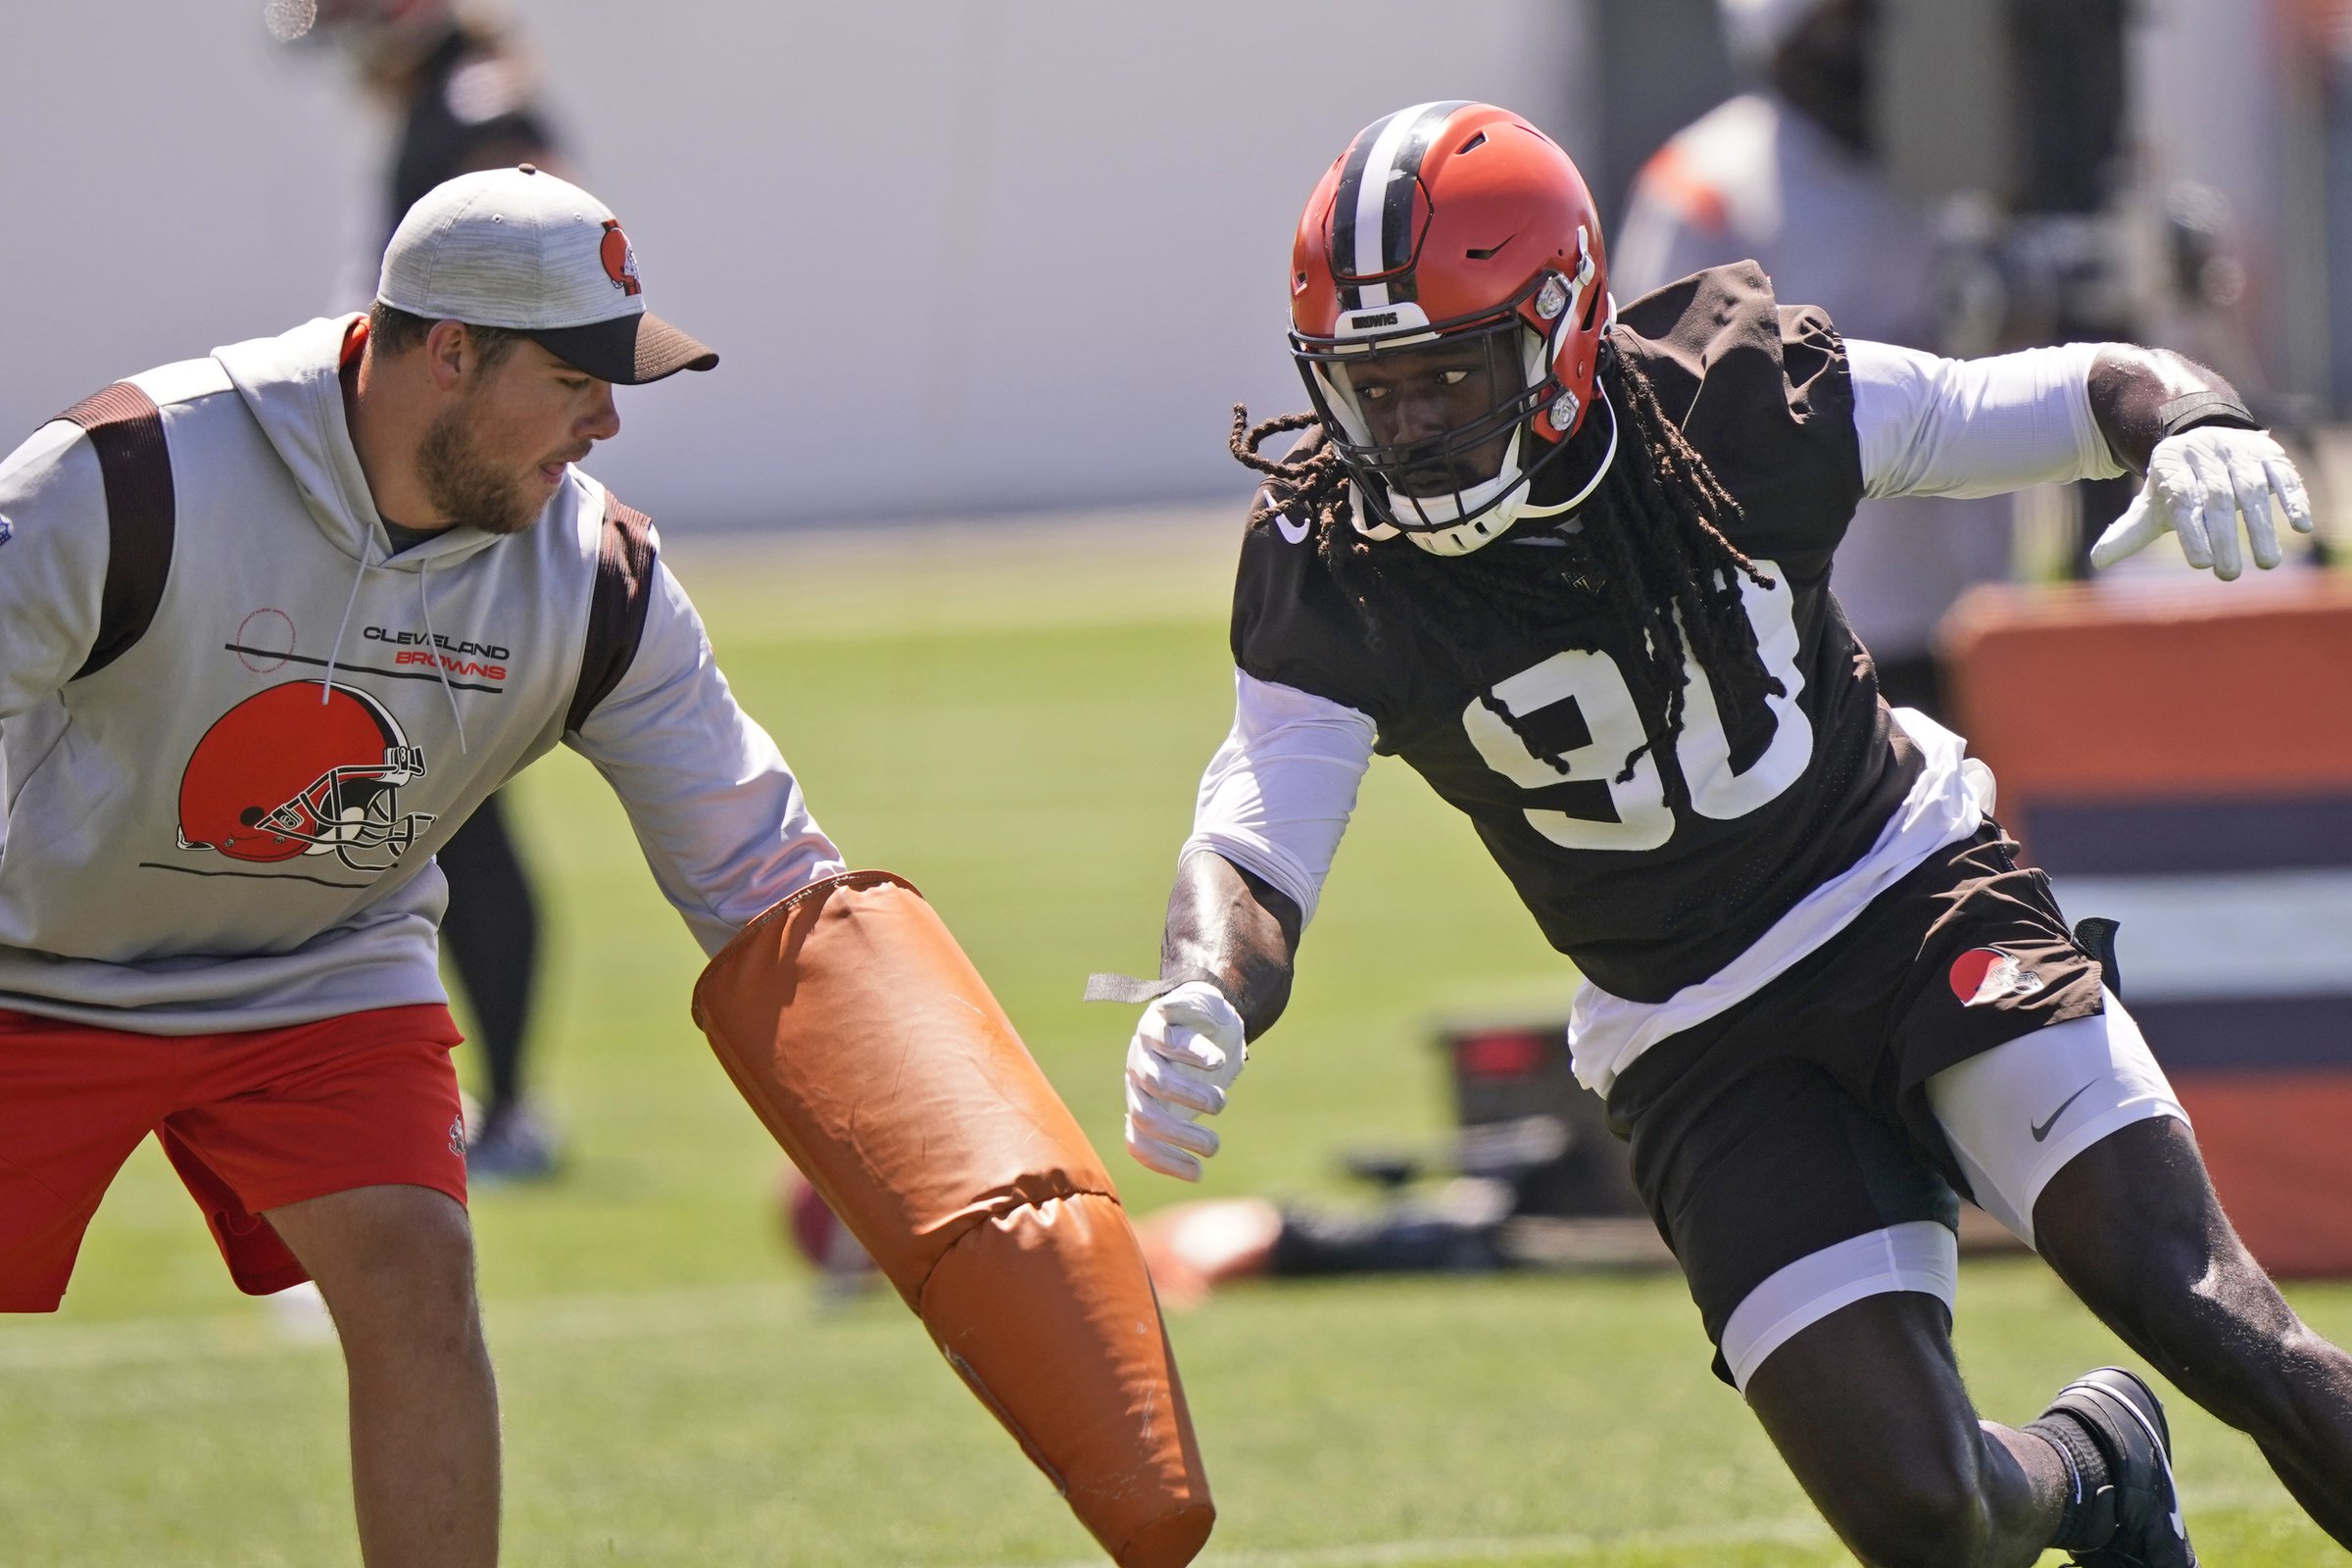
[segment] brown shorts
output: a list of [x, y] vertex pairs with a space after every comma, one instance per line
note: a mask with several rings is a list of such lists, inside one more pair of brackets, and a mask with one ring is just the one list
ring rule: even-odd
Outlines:
[[1924, 1085], [1937, 1072], [2042, 1027], [2102, 1011], [2100, 966], [2075, 943], [2040, 871], [2017, 865], [2014, 843], [1992, 825], [1941, 851], [1881, 895], [1829, 943], [1731, 1010], [1653, 1046], [1617, 1077], [1607, 1102], [1613, 1129], [1631, 1141], [1635, 1177], [1651, 1216], [1683, 1266], [1711, 1340], [1720, 1347], [1727, 1318], [1754, 1288], [1794, 1261], [1858, 1236], [1920, 1220], [1954, 1226], [1966, 1181], [1929, 1107]]
[[465, 1145], [460, 1096], [449, 1053], [462, 1039], [445, 1005], [423, 1004], [369, 1010], [292, 1027], [197, 1036], [158, 1037], [0, 1010], [0, 1311], [50, 1311], [62, 1298], [86, 1225], [119, 1168], [151, 1130], [206, 1215], [235, 1283], [250, 1295], [270, 1294], [309, 1276], [262, 1216], [270, 1208], [335, 1192], [375, 1185], [422, 1185], [466, 1201]]

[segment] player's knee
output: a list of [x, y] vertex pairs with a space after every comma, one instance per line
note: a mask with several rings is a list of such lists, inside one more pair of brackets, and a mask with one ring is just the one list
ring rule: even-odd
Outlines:
[[475, 1257], [470, 1228], [463, 1212], [451, 1206], [433, 1213], [389, 1241], [381, 1266], [369, 1271], [369, 1284], [389, 1299], [408, 1309], [442, 1317], [471, 1320], [478, 1312], [474, 1291]]
[[2339, 1423], [2343, 1397], [2352, 1391], [2352, 1359], [2289, 1315], [2283, 1325], [2266, 1316], [2253, 1322], [2217, 1304], [2208, 1312], [2193, 1340], [2185, 1333], [2169, 1337], [2156, 1360], [2160, 1370], [2220, 1421], [2267, 1442], [2301, 1449], [2319, 1429]]
[[464, 1207], [440, 1194], [421, 1189], [378, 1189], [379, 1197], [352, 1205], [348, 1228], [321, 1259], [309, 1261], [347, 1348], [399, 1346], [413, 1350], [437, 1348], [471, 1350], [480, 1341], [472, 1233]]
[[2269, 1278], [2233, 1236], [2176, 1232], [2148, 1236], [2133, 1264], [2096, 1305], [2171, 1380], [2228, 1420], [2223, 1404], [2260, 1405], [2293, 1399], [2294, 1367], [2323, 1345], [2300, 1323]]
[[1872, 1568], [1977, 1568], [1984, 1563], [1990, 1539], [1990, 1519], [1974, 1455], [1922, 1453], [1898, 1456], [1873, 1474], [1863, 1478], [1832, 1515], [1833, 1524], [1853, 1553]]

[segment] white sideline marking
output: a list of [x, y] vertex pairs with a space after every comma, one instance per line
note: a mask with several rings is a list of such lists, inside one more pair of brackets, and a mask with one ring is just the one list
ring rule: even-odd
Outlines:
[[[485, 1306], [485, 1320], [493, 1351], [546, 1344], [589, 1343], [645, 1336], [649, 1333], [688, 1334], [734, 1327], [782, 1328], [807, 1325], [815, 1314], [808, 1287], [794, 1282], [638, 1294], [529, 1298]], [[318, 1353], [334, 1342], [302, 1343], [280, 1332], [263, 1301], [248, 1311], [202, 1317], [156, 1317], [85, 1324], [35, 1322], [0, 1329], [0, 1373], [89, 1370]]]

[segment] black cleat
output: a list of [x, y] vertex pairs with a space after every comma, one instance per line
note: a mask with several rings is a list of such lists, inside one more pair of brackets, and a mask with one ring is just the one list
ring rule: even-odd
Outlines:
[[2042, 1419], [2065, 1416], [2086, 1431], [2106, 1463], [2113, 1489], [2115, 1532], [2108, 1544], [2096, 1548], [2076, 1548], [2074, 1561], [2083, 1568], [2196, 1568], [2197, 1560], [2182, 1520], [2171, 1466], [2169, 1430], [2159, 1399], [2142, 1380], [2128, 1371], [2111, 1367], [2091, 1371], [2060, 1391]]

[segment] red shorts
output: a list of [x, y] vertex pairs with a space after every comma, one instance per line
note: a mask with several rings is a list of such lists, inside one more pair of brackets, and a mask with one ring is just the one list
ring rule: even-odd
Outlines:
[[149, 1131], [154, 1132], [209, 1222], [236, 1285], [248, 1294], [269, 1295], [309, 1278], [262, 1215], [273, 1207], [351, 1189], [380, 1185], [422, 1185], [465, 1202], [466, 1176], [461, 1100], [449, 1053], [463, 1039], [445, 1005], [419, 1004], [369, 1010], [284, 1028], [191, 1036], [140, 1034], [0, 1010], [0, 1311], [54, 1311], [64, 1293], [86, 1225], [118, 1170]]

